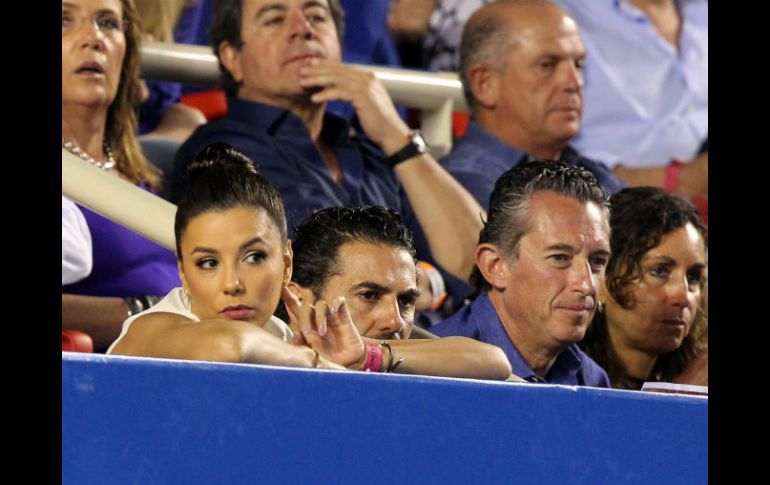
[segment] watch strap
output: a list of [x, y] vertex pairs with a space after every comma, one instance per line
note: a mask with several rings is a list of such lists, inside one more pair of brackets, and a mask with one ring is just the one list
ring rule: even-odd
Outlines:
[[[394, 167], [398, 164], [415, 156], [427, 152], [427, 147], [420, 132], [414, 129], [410, 134], [410, 139], [406, 146], [382, 160], [384, 164], [390, 167]], [[418, 138], [420, 142], [416, 141]]]

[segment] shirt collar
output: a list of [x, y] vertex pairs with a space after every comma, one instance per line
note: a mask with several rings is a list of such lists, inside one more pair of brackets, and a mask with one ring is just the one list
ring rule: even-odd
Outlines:
[[[521, 150], [498, 138], [486, 130], [471, 118], [466, 129], [466, 136], [477, 144], [482, 145], [493, 151], [508, 160], [516, 160], [517, 164], [524, 162], [528, 162], [537, 158]], [[568, 145], [562, 151], [560, 160], [570, 163], [575, 163], [583, 158], [578, 153], [572, 146]]]
[[545, 379], [538, 377], [526, 362], [513, 343], [504, 328], [500, 318], [486, 293], [483, 293], [476, 298], [472, 304], [472, 318], [476, 319], [476, 324], [479, 331], [479, 340], [499, 347], [503, 350], [511, 364], [513, 374], [533, 382], [545, 382], [583, 384], [579, 376], [582, 369], [582, 364], [578, 353], [576, 344], [571, 344], [558, 355]]
[[513, 160], [518, 164], [522, 158], [526, 156], [525, 152], [496, 137], [478, 124], [472, 117], [467, 126], [465, 138], [462, 139], [473, 140], [473, 145], [480, 145], [485, 147], [485, 149], [493, 152], [499, 155], [502, 159]]
[[479, 330], [479, 340], [499, 347], [503, 350], [511, 364], [513, 373], [518, 376], [530, 381], [536, 375], [529, 367], [508, 336], [498, 315], [487, 294], [483, 293], [476, 298], [472, 304], [472, 315]]
[[[303, 136], [307, 137], [308, 133], [302, 120], [288, 109], [234, 97], [227, 97], [227, 117], [232, 120], [246, 124], [254, 128], [256, 133], [268, 133], [272, 135]], [[344, 117], [328, 111], [324, 115], [321, 137], [327, 142], [336, 143], [342, 143], [350, 138], [351, 125]]]
[[[613, 8], [622, 14], [635, 21], [641, 24], [647, 24], [651, 22], [643, 11], [634, 5], [628, 0], [612, 0]], [[677, 8], [681, 10], [684, 5], [688, 3], [688, 0], [675, 0], [675, 4], [677, 4]]]

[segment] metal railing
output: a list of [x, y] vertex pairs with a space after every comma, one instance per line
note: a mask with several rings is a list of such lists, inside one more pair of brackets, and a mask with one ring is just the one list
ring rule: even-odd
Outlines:
[[62, 194], [114, 221], [172, 250], [176, 247], [173, 229], [176, 206], [161, 198], [150, 193], [127, 181], [85, 162], [67, 151], [62, 150]]
[[[176, 206], [126, 181], [88, 164], [62, 149], [62, 194], [120, 224], [170, 249], [174, 250], [173, 224]], [[355, 64], [360, 68], [373, 72], [381, 81], [395, 103], [421, 109], [422, 129], [432, 146], [433, 156], [441, 156], [451, 148], [451, 111], [468, 111], [463, 97], [461, 84], [455, 73], [435, 73]], [[219, 86], [219, 72], [216, 58], [208, 47], [167, 43], [149, 42], [142, 46], [141, 69], [144, 78], [214, 86]]]
[[[443, 72], [437, 73], [368, 65], [350, 64], [373, 73], [385, 87], [395, 104], [421, 109], [421, 128], [432, 147], [431, 151], [434, 156], [441, 157], [451, 149], [452, 137], [451, 115], [453, 111], [469, 111], [462, 92], [462, 85], [456, 73]], [[144, 78], [211, 86], [219, 86], [220, 80], [217, 60], [210, 47], [172, 43], [146, 42], [141, 49], [141, 71]]]

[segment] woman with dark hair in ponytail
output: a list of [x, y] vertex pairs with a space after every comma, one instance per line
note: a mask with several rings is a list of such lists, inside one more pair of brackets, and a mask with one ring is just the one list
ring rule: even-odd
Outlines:
[[[228, 362], [238, 362], [325, 368], [361, 368], [366, 358], [365, 346], [344, 304], [333, 308], [324, 302], [316, 302], [314, 306], [301, 304], [286, 288], [292, 273], [292, 248], [288, 240], [283, 202], [275, 187], [255, 171], [253, 161], [224, 143], [206, 147], [189, 166], [187, 190], [180, 203], [175, 218], [176, 251], [182, 287], [174, 289], [155, 306], [126, 320], [121, 334], [107, 352], [113, 354]], [[291, 327], [272, 315], [282, 297], [290, 311]]]

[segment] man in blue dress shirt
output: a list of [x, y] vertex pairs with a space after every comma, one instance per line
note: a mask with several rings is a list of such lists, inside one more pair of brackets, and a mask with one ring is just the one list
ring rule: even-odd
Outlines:
[[511, 363], [513, 373], [529, 381], [600, 387], [610, 387], [606, 372], [578, 348], [597, 307], [607, 262], [610, 254], [607, 195], [593, 175], [581, 168], [554, 161], [533, 161], [510, 169], [499, 178], [491, 195], [488, 219], [480, 235], [476, 253], [476, 266], [470, 278], [480, 295], [448, 319], [430, 329], [438, 336], [458, 335], [472, 338], [501, 347]]
[[579, 132], [583, 103], [582, 94], [585, 53], [575, 22], [550, 2], [497, 2], [482, 7], [469, 19], [464, 31], [460, 51], [460, 74], [472, 116], [465, 137], [458, 141], [450, 154], [441, 160], [441, 164], [486, 207], [495, 182], [503, 172], [532, 158], [563, 161], [586, 169], [595, 175], [600, 184], [611, 194], [626, 186], [606, 165], [581, 156], [567, 144]]
[[[253, 158], [260, 172], [276, 186], [283, 196], [290, 229], [315, 210], [329, 206], [384, 205], [399, 211], [415, 233], [419, 257], [431, 256], [448, 272], [465, 280], [473, 267], [473, 249], [483, 210], [470, 194], [427, 153], [419, 133], [412, 132], [400, 117], [382, 85], [371, 73], [340, 63], [340, 43], [344, 15], [338, 0], [220, 0], [215, 3], [210, 40], [218, 58], [228, 99], [228, 116], [199, 128], [179, 150], [175, 164], [171, 200], [178, 199], [184, 188], [185, 165], [206, 145], [217, 142], [228, 143]], [[328, 111], [327, 102], [346, 101], [353, 106], [360, 129], [355, 129], [347, 120]]]

